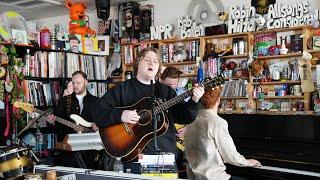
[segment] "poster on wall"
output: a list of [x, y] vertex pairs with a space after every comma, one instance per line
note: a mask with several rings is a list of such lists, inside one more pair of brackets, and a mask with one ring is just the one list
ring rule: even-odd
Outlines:
[[99, 36], [110, 35], [112, 20], [113, 19], [108, 19], [110, 20], [99, 20], [98, 25], [98, 34]]

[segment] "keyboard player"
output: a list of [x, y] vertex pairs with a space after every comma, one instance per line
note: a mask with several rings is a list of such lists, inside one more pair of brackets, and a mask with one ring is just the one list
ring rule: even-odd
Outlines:
[[228, 122], [222, 118], [217, 114], [220, 98], [221, 88], [206, 88], [203, 96], [201, 102], [204, 109], [199, 112], [195, 121], [187, 126], [185, 137], [186, 141], [186, 148], [185, 150], [187, 159], [189, 164], [188, 171], [188, 178], [193, 179], [213, 179], [226, 180], [231, 178], [231, 176], [225, 172], [226, 168], [224, 162], [239, 166], [261, 166], [260, 162], [254, 159], [247, 159], [239, 153], [237, 151], [233, 141], [228, 131]]

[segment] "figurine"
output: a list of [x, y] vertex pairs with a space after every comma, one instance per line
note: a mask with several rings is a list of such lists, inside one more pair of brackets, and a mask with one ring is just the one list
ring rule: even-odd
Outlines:
[[84, 3], [73, 3], [69, 0], [66, 3], [66, 7], [69, 8], [70, 12], [70, 17], [71, 21], [69, 23], [69, 33], [72, 34], [79, 34], [83, 36], [91, 34], [91, 35], [95, 35], [96, 34], [94, 30], [87, 26], [87, 22], [86, 19], [87, 15], [85, 14], [86, 6]]

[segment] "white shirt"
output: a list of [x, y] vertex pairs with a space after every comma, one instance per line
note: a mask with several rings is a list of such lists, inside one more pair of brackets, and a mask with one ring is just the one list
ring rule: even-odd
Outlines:
[[76, 95], [77, 100], [78, 98], [80, 109], [80, 115], [83, 109], [83, 100], [84, 96], [82, 95]]
[[200, 110], [196, 119], [192, 124], [187, 125], [185, 137], [186, 147], [185, 151], [189, 166], [192, 171], [191, 173], [192, 179], [198, 179], [205, 180], [203, 179], [218, 180], [225, 180], [230, 179], [231, 176], [225, 172], [226, 168], [224, 162], [235, 165], [240, 166], [247, 166], [248, 164], [246, 159], [240, 154], [237, 151], [231, 136], [228, 131], [228, 125], [227, 121], [222, 118], [215, 113], [210, 110]]

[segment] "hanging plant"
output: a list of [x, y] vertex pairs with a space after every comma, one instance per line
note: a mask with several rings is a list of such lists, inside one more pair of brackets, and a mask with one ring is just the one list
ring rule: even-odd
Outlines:
[[18, 109], [12, 106], [14, 102], [19, 101], [23, 101], [24, 97], [23, 91], [21, 87], [21, 82], [24, 78], [24, 76], [22, 72], [22, 68], [24, 67], [24, 63], [23, 63], [21, 58], [17, 58], [17, 54], [16, 49], [14, 45], [10, 45], [6, 47], [5, 47], [3, 51], [6, 52], [9, 60], [7, 67], [6, 82], [5, 82], [7, 94], [9, 98], [9, 102], [12, 107], [12, 111], [11, 116], [13, 124], [13, 125], [17, 123], [19, 129], [21, 127], [26, 123], [22, 115], [24, 111], [20, 109]]

